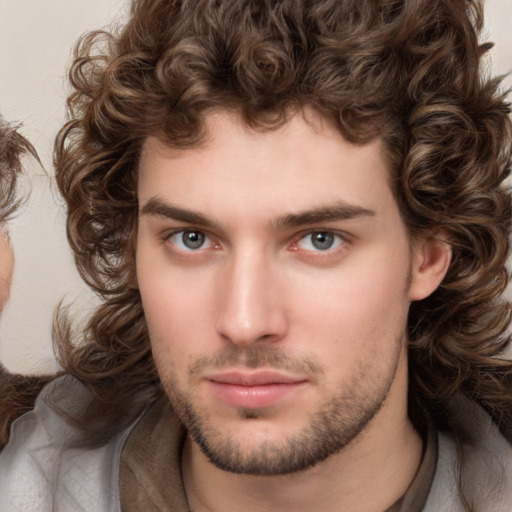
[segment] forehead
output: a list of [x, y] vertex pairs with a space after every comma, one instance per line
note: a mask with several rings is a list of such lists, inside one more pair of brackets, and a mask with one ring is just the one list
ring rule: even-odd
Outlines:
[[396, 206], [393, 196], [382, 142], [379, 138], [368, 144], [358, 145], [348, 142], [330, 123], [312, 112], [295, 115], [285, 124], [274, 130], [257, 131], [246, 126], [234, 113], [220, 112], [208, 116], [206, 120], [207, 136], [200, 146], [188, 149], [171, 148], [155, 137], [149, 137], [145, 142], [141, 156], [139, 174], [139, 203], [143, 204], [155, 196], [183, 207], [194, 207], [219, 213], [225, 210], [231, 215], [256, 214], [280, 215], [285, 211], [294, 211], [340, 202], [378, 210]]

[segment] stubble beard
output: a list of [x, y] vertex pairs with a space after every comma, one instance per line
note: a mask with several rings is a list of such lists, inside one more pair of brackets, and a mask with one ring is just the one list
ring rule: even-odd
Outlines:
[[[321, 462], [346, 447], [363, 432], [384, 404], [396, 374], [402, 341], [400, 336], [393, 360], [385, 369], [379, 368], [379, 379], [375, 374], [375, 368], [362, 365], [348, 384], [344, 383], [340, 392], [332, 395], [326, 403], [312, 415], [308, 424], [299, 432], [280, 441], [264, 441], [254, 447], [249, 447], [230, 432], [224, 432], [211, 426], [208, 421], [208, 417], [202, 414], [194, 405], [194, 401], [188, 392], [180, 391], [174, 378], [162, 379], [165, 391], [173, 407], [193, 441], [197, 444], [212, 464], [221, 469], [232, 473], [264, 476], [283, 475], [305, 470]], [[257, 421], [258, 417], [264, 415], [264, 411], [252, 409], [239, 409], [240, 420]], [[251, 367], [263, 366], [273, 359], [272, 352], [261, 351], [262, 357], [253, 354]], [[275, 356], [275, 367], [284, 367], [281, 363], [282, 358]]]

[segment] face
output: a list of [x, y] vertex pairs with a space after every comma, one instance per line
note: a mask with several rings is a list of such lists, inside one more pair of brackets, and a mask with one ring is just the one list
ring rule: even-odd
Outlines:
[[0, 228], [0, 311], [2, 310], [8, 298], [10, 289], [12, 276], [14, 265], [14, 257], [11, 245], [5, 228]]
[[149, 137], [141, 157], [138, 194], [140, 207], [136, 256], [138, 279], [154, 357], [164, 389], [194, 442], [216, 466], [233, 472], [264, 475], [289, 473], [309, 467], [342, 449], [360, 434], [387, 401], [404, 353], [405, 321], [411, 298], [412, 247], [394, 199], [380, 141], [358, 147], [346, 141], [334, 128], [314, 114], [296, 116], [278, 130], [262, 133], [249, 130], [234, 114], [216, 113], [207, 118], [210, 136], [200, 147], [184, 150], [172, 149]]

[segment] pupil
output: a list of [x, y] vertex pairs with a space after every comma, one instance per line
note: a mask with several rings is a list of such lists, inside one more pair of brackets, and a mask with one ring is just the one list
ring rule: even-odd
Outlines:
[[329, 249], [333, 245], [334, 237], [332, 233], [322, 232], [317, 232], [312, 234], [312, 242], [315, 248], [323, 250]]
[[204, 234], [199, 232], [191, 231], [185, 231], [182, 236], [183, 242], [185, 246], [191, 249], [195, 249], [199, 248], [203, 245], [204, 241]]

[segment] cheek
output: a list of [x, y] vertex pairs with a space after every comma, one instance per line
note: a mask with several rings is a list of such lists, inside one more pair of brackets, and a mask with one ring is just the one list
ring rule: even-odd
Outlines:
[[[338, 272], [307, 283], [302, 282], [302, 293], [295, 293], [297, 309], [296, 321], [297, 332], [306, 330], [318, 339], [324, 340], [325, 354], [338, 353], [343, 360], [350, 361], [358, 358], [363, 354], [372, 354], [384, 352], [391, 346], [395, 346], [396, 340], [404, 334], [408, 305], [406, 290], [408, 275], [408, 260], [398, 262], [384, 259], [381, 255], [375, 258], [357, 258]], [[317, 349], [324, 349], [319, 343]], [[330, 344], [325, 343], [330, 339]]]
[[208, 325], [212, 316], [212, 303], [210, 287], [205, 279], [199, 272], [173, 272], [168, 265], [158, 265], [153, 258], [147, 266], [144, 257], [140, 255], [137, 266], [138, 272], [138, 283], [155, 359], [178, 360], [182, 363], [193, 360], [194, 355], [201, 354], [201, 350], [208, 338]]
[[0, 235], [0, 311], [3, 307], [8, 298], [10, 289], [14, 264], [14, 255], [10, 243], [4, 236]]

